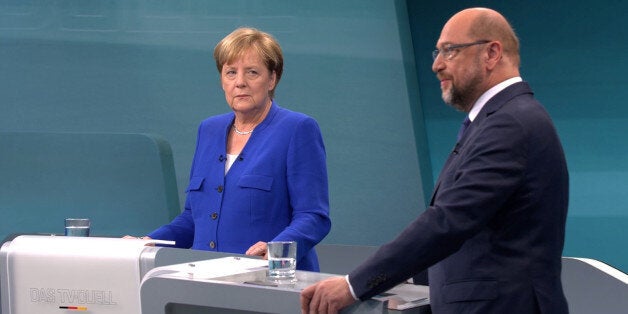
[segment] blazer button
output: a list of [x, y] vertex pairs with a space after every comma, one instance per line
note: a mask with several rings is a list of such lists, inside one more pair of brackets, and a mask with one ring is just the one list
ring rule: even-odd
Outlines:
[[212, 240], [209, 244], [209, 245], [211, 249], [215, 249], [216, 245], [217, 244], [213, 241]]
[[218, 218], [218, 214], [215, 212], [211, 214], [211, 218], [214, 220], [216, 220]]
[[218, 186], [216, 189], [220, 194], [223, 190], [224, 189], [223, 186]]

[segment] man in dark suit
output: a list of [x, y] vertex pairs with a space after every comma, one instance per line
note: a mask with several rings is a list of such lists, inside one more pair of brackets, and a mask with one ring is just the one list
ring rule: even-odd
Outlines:
[[432, 313], [546, 313], [559, 314], [568, 312], [560, 278], [568, 199], [568, 173], [562, 147], [550, 117], [519, 74], [519, 43], [513, 29], [502, 15], [490, 9], [472, 8], [456, 13], [444, 26], [434, 52], [433, 70], [439, 80], [445, 102], [467, 113], [470, 123], [461, 134], [436, 183], [430, 206], [395, 239], [379, 248], [377, 252], [346, 276], [327, 279], [304, 289], [301, 295], [302, 312], [307, 313], [334, 313], [359, 299], [364, 300], [387, 290], [428, 268]]

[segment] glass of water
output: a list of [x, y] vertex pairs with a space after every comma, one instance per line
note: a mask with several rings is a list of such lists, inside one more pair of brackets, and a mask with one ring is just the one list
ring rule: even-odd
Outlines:
[[269, 270], [268, 279], [275, 282], [282, 283], [296, 282], [296, 263], [297, 243], [294, 241], [278, 241], [276, 242], [267, 242], [268, 252]]
[[65, 218], [65, 236], [71, 236], [88, 237], [90, 230], [90, 220], [86, 218]]

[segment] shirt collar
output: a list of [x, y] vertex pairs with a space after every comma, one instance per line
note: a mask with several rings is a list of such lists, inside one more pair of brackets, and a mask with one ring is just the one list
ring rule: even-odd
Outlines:
[[511, 85], [522, 81], [521, 77], [517, 76], [506, 80], [494, 86], [481, 95], [475, 103], [469, 113], [468, 116], [472, 122], [477, 116], [486, 103], [494, 96], [506, 88]]

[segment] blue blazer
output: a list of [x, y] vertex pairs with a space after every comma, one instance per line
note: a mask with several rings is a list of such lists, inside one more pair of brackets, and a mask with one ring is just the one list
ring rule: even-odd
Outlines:
[[297, 269], [319, 271], [319, 266], [314, 246], [327, 235], [331, 227], [329, 215], [328, 185], [325, 150], [319, 126], [312, 117], [280, 108], [274, 101], [267, 116], [255, 129], [245, 147], [226, 175], [225, 171], [227, 134], [232, 131], [231, 127], [235, 116], [233, 112], [205, 119], [199, 127], [196, 148], [192, 166], [184, 211], [170, 223], [148, 234], [152, 238], [174, 240], [177, 247], [243, 254], [252, 245], [259, 241], [273, 241], [292, 240], [297, 241]]
[[393, 241], [384, 245], [370, 258], [350, 273], [349, 278], [356, 294], [362, 299], [371, 297], [396, 285], [429, 267], [429, 281], [431, 305], [433, 313], [545, 313], [560, 314], [568, 311], [561, 283], [561, 262], [568, 202], [568, 173], [562, 147], [550, 117], [534, 97], [527, 83], [521, 82], [510, 86], [490, 99], [453, 149], [436, 183], [430, 206]]

